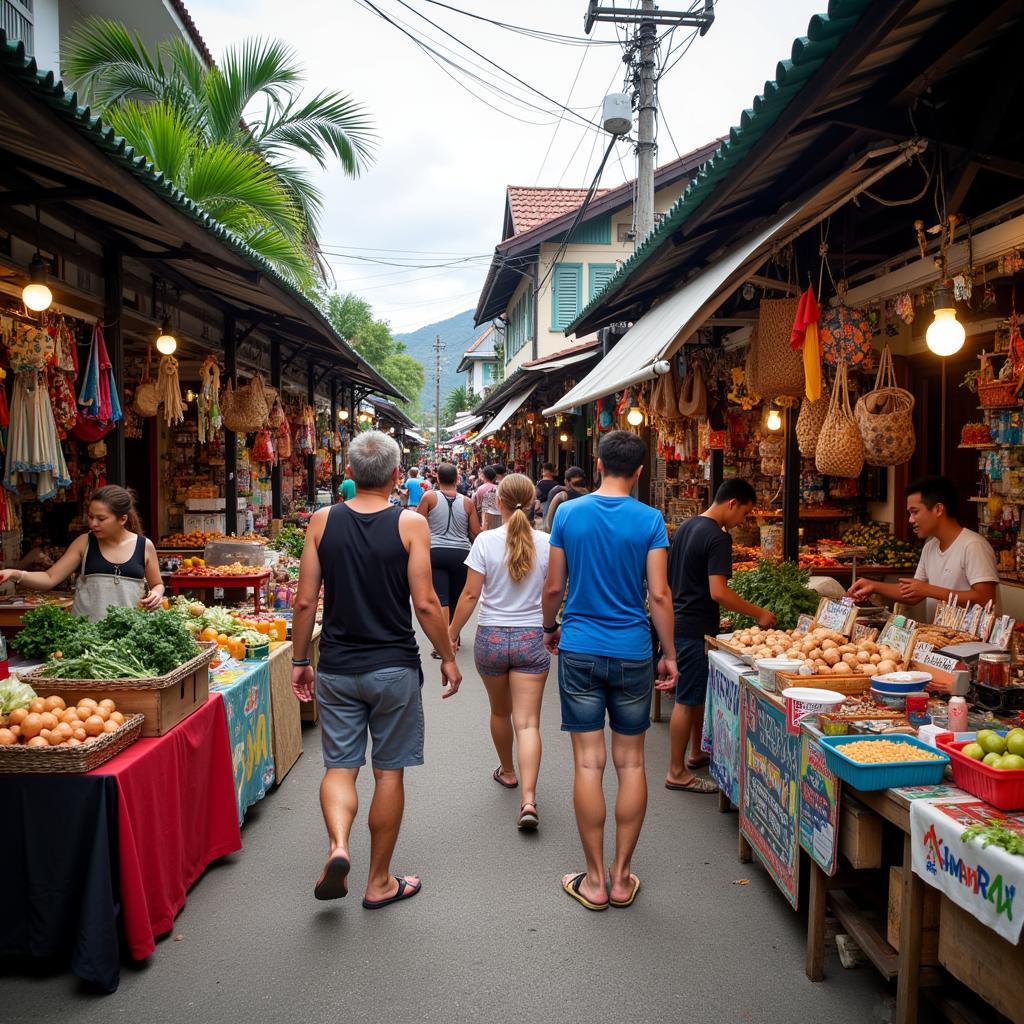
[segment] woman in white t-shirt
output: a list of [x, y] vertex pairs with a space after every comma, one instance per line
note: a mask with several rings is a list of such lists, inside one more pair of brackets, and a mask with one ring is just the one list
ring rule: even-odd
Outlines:
[[[533, 482], [522, 474], [510, 474], [501, 481], [496, 497], [503, 525], [477, 535], [466, 561], [469, 576], [451, 623], [453, 645], [479, 601], [478, 629], [474, 643], [475, 664], [489, 694], [491, 735], [500, 761], [492, 776], [500, 785], [514, 790], [522, 780], [523, 794], [517, 825], [522, 830], [538, 828], [536, 789], [541, 757], [539, 725], [544, 687], [550, 667], [550, 657], [545, 647], [541, 599], [548, 566], [549, 544], [547, 535], [533, 530], [526, 515], [536, 495]], [[519, 779], [513, 763], [513, 740], [518, 746]]]

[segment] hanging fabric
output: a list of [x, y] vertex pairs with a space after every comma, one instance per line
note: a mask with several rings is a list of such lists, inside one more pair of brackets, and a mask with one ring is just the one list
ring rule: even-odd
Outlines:
[[812, 403], [821, 399], [822, 387], [821, 354], [818, 333], [818, 323], [820, 311], [813, 288], [809, 286], [799, 299], [790, 339], [791, 348], [802, 350], [805, 381], [805, 395], [808, 401]]
[[72, 432], [77, 439], [90, 443], [98, 440], [107, 434], [122, 417], [122, 411], [116, 389], [111, 362], [106, 347], [101, 323], [97, 322], [94, 328], [87, 362], [78, 399], [79, 412], [77, 421]]
[[158, 371], [157, 390], [160, 402], [164, 408], [164, 417], [167, 425], [172, 426], [184, 420], [184, 408], [181, 396], [177, 360], [172, 356], [166, 355], [161, 358]]
[[0, 428], [5, 429], [9, 427], [10, 423], [10, 416], [6, 388], [3, 383], [6, 379], [7, 374], [5, 370], [0, 369]]
[[77, 372], [74, 350], [74, 340], [63, 316], [51, 331], [54, 341], [53, 359], [47, 370], [49, 395], [58, 436], [61, 440], [66, 439], [77, 423], [78, 416], [74, 388]]
[[207, 356], [200, 369], [200, 391], [197, 402], [198, 414], [198, 438], [200, 443], [205, 443], [221, 425], [221, 412], [219, 403], [220, 387], [220, 372], [218, 363], [215, 357]]
[[12, 396], [11, 423], [7, 458], [3, 482], [8, 490], [16, 492], [21, 482], [35, 487], [37, 499], [43, 501], [53, 498], [59, 489], [70, 486], [71, 480], [59, 441], [47, 389], [45, 371], [41, 370], [24, 370], [16, 374]]

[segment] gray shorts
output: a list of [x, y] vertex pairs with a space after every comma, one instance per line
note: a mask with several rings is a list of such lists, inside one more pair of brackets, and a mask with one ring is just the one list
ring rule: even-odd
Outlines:
[[323, 760], [326, 768], [356, 768], [365, 764], [368, 731], [372, 739], [372, 761], [374, 769], [395, 770], [423, 764], [424, 722], [421, 692], [422, 676], [419, 668], [398, 666], [352, 675], [317, 673], [316, 692], [320, 710]]

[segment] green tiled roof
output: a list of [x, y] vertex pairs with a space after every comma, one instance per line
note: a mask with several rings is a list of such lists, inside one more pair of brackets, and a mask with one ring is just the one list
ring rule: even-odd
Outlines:
[[566, 330], [566, 334], [574, 333], [576, 326], [622, 288], [635, 271], [647, 261], [694, 213], [714, 192], [777, 120], [792, 100], [835, 51], [871, 4], [873, 0], [830, 0], [828, 13], [815, 15], [810, 20], [807, 36], [796, 39], [793, 44], [791, 58], [778, 63], [774, 80], [766, 82], [764, 89], [741, 114], [738, 125], [730, 128], [728, 135], [714, 155], [701, 169], [659, 225], [640, 242], [631, 256]]
[[[40, 71], [34, 58], [27, 56], [23, 42], [9, 41], [5, 32], [0, 28], [0, 69], [18, 82], [75, 129], [113, 162], [126, 170], [164, 200], [188, 216], [196, 223], [270, 278], [281, 288], [323, 319], [307, 297], [276, 270], [274, 266], [234, 233], [216, 220], [183, 192], [144, 155], [140, 154], [88, 107], [79, 106], [76, 92], [66, 90], [62, 81], [51, 71]], [[376, 371], [324, 322], [326, 330], [369, 372], [380, 379]], [[403, 401], [408, 398], [391, 388]]]

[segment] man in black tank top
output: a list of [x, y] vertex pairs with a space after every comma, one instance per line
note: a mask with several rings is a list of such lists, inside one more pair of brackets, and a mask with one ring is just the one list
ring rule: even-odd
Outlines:
[[422, 885], [418, 876], [392, 875], [390, 866], [404, 810], [404, 768], [424, 763], [420, 657], [412, 622], [412, 609], [441, 659], [442, 699], [457, 693], [461, 681], [444, 616], [432, 586], [429, 526], [421, 515], [392, 506], [388, 500], [399, 478], [400, 449], [393, 439], [377, 430], [360, 433], [350, 444], [348, 473], [356, 483], [357, 497], [316, 512], [310, 521], [301, 562], [293, 625], [293, 690], [300, 701], [312, 700], [314, 679], [308, 656], [321, 585], [324, 592], [324, 611], [316, 685], [326, 772], [319, 792], [330, 844], [327, 862], [313, 892], [317, 899], [335, 899], [348, 894], [349, 835], [357, 808], [356, 779], [365, 759], [368, 732], [372, 739], [372, 762], [376, 787], [370, 813], [372, 821], [370, 862], [363, 907], [375, 909], [415, 895]]

